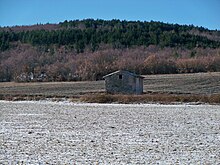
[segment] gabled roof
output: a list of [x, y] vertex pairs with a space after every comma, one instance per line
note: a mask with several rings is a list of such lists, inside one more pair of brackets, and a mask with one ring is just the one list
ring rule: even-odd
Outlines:
[[129, 75], [130, 75], [134, 77], [143, 78], [145, 78], [143, 76], [139, 75], [136, 74], [125, 70], [120, 70], [113, 72], [104, 76], [103, 77], [104, 80], [105, 78], [111, 76], [115, 74]]

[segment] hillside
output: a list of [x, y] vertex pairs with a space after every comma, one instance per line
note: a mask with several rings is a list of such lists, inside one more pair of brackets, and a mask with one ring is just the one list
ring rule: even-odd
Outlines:
[[220, 71], [220, 31], [215, 30], [211, 30], [201, 27], [165, 23], [150, 21], [152, 22], [129, 21], [111, 20], [111, 21], [87, 19], [87, 20], [64, 21], [58, 24], [48, 24], [42, 25], [6, 27], [0, 28], [0, 81], [62, 81], [85, 80], [97, 80], [107, 73], [120, 69], [127, 69], [142, 74], [186, 73], [216, 71]]

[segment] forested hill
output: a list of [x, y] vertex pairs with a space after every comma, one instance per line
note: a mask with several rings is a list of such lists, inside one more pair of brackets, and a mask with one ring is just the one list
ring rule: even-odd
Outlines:
[[[219, 71], [220, 69], [216, 64], [220, 55], [220, 31], [215, 30], [211, 30], [201, 27], [165, 23], [152, 21], [150, 22], [130, 21], [110, 20], [112, 21], [87, 19], [83, 20], [65, 21], [58, 24], [47, 24], [43, 25], [4, 27], [0, 28], [0, 81], [9, 81], [18, 79], [21, 74], [26, 75], [32, 73], [35, 81], [43, 79], [38, 76], [44, 76], [46, 81], [83, 80], [89, 80], [100, 79], [101, 76], [117, 69], [128, 69], [143, 74], [171, 73], [188, 72], [213, 71]], [[184, 66], [184, 61], [189, 59], [198, 66]], [[202, 58], [207, 58], [206, 60], [214, 61], [214, 64], [202, 64]], [[130, 58], [134, 60], [129, 61]]]
[[88, 19], [86, 20], [65, 21], [56, 25], [54, 24], [37, 25], [31, 26], [24, 26], [8, 28], [2, 28], [0, 35], [0, 44], [2, 52], [10, 47], [10, 42], [19, 41], [23, 43], [28, 43], [34, 45], [49, 45], [53, 44], [70, 46], [78, 51], [76, 52], [83, 52], [87, 45], [93, 51], [97, 50], [101, 44], [108, 44], [115, 48], [127, 48], [133, 46], [141, 46], [158, 45], [162, 47], [184, 47], [188, 48], [201, 47], [208, 47], [215, 48], [220, 47], [220, 31], [211, 31], [202, 27], [198, 27], [174, 24], [167, 24], [159, 22], [141, 22], [113, 20], [109, 21]]

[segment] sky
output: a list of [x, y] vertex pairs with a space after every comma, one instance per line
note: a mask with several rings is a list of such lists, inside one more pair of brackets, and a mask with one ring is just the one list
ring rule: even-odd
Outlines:
[[113, 19], [128, 20], [137, 21], [135, 20], [144, 21], [158, 21], [166, 23], [175, 23], [183, 25], [190, 25], [201, 26], [213, 30], [220, 30], [220, 0], [0, 0], [0, 26], [30, 25], [42, 23], [42, 24], [49, 23], [58, 23], [67, 20], [85, 19], [89, 18], [109, 20]]

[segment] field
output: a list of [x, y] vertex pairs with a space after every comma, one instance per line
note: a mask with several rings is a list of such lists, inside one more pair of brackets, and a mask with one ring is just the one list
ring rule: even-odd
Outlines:
[[144, 86], [145, 91], [151, 91], [155, 92], [155, 91], [159, 92], [178, 93], [199, 94], [219, 94], [220, 92], [220, 72], [209, 72], [211, 73], [206, 73], [186, 74], [177, 74], [157, 75], [153, 75], [147, 76], [145, 77]]
[[220, 109], [219, 105], [185, 105], [128, 104], [83, 104], [41, 101], [39, 102], [34, 101], [28, 102], [16, 102], [0, 101], [0, 164], [99, 164], [220, 164]]
[[[220, 72], [216, 72], [212, 73], [183, 74], [154, 75], [149, 75], [145, 76], [144, 85], [144, 91], [146, 95], [140, 99], [139, 99], [141, 103], [144, 100], [163, 101], [163, 98], [167, 98], [171, 95], [170, 101], [178, 101], [185, 100], [185, 102], [189, 101], [193, 102], [197, 102], [201, 100], [205, 102], [216, 103], [220, 103]], [[36, 100], [48, 98], [68, 98], [77, 99], [84, 95], [91, 94], [87, 97], [92, 98], [90, 96], [98, 93], [104, 93], [105, 89], [104, 81], [85, 81], [83, 82], [64, 82], [28, 83], [18, 83], [12, 82], [0, 83], [0, 99], [11, 100]], [[94, 102], [100, 102], [95, 97]], [[211, 95], [211, 100], [203, 97], [210, 97]], [[181, 98], [176, 98], [177, 96], [181, 95]], [[86, 97], [85, 101], [89, 101]], [[193, 98], [189, 97], [193, 96]]]

